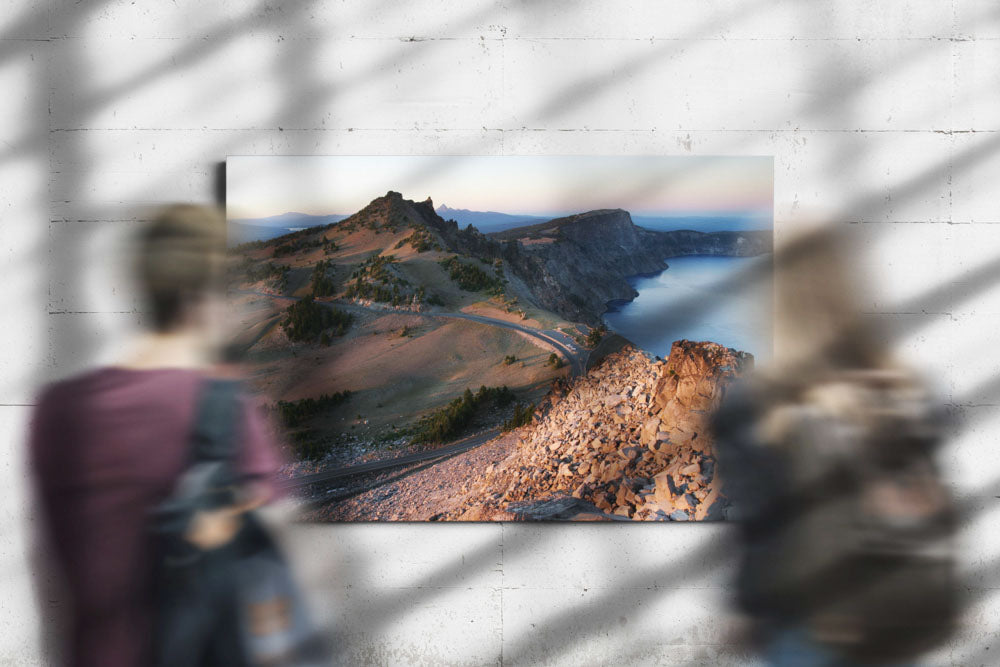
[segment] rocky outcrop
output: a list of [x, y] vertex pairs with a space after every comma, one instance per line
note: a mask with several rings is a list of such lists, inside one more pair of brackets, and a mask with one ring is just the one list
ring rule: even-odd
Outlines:
[[597, 324], [609, 301], [628, 301], [638, 295], [626, 278], [637, 275], [657, 273], [667, 268], [666, 258], [689, 255], [753, 256], [771, 251], [771, 237], [769, 232], [720, 232], [706, 233], [691, 231], [656, 232], [635, 226], [628, 212], [621, 209], [592, 211], [490, 235], [504, 244], [503, 256], [511, 271], [528, 286], [539, 306], [556, 312], [570, 320]]
[[666, 266], [660, 250], [644, 241], [644, 231], [632, 224], [628, 213], [621, 210], [601, 210], [561, 219], [540, 232], [535, 230], [538, 226], [527, 228], [532, 231], [516, 240], [508, 237], [504, 242], [503, 257], [510, 271], [526, 285], [538, 306], [553, 311], [570, 320], [596, 323], [609, 300], [630, 300], [637, 294], [627, 280], [627, 276], [662, 271]]
[[753, 365], [753, 356], [714, 343], [675, 341], [667, 361], [652, 361], [631, 345], [607, 357], [586, 375], [551, 396], [552, 405], [534, 424], [521, 428], [518, 450], [469, 481], [474, 501], [451, 512], [447, 518], [462, 520], [624, 519], [685, 521], [723, 519], [728, 505], [720, 491], [709, 425], [710, 414], [724, 397], [728, 385]]

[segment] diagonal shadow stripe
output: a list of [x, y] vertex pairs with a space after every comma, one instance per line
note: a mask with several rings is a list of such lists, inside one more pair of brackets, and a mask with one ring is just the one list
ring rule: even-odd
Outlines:
[[458, 568], [457, 563], [455, 566], [457, 572]]

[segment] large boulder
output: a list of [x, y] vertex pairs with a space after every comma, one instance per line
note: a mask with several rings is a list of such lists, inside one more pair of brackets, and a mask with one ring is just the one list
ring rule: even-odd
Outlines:
[[753, 355], [710, 342], [693, 342], [686, 339], [673, 342], [670, 355], [655, 388], [654, 401], [659, 411], [657, 415], [662, 422], [672, 426], [670, 433], [674, 442], [689, 442], [694, 449], [707, 451], [711, 445], [705, 437], [698, 443], [698, 437], [706, 432], [712, 412], [718, 408], [730, 383], [739, 376], [753, 368]]

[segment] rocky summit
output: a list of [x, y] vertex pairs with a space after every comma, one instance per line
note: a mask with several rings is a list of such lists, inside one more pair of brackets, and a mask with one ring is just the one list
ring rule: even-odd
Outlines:
[[448, 520], [712, 520], [725, 518], [729, 501], [721, 494], [709, 421], [731, 382], [753, 367], [753, 356], [712, 342], [675, 341], [667, 361], [651, 360], [631, 344], [605, 358], [586, 375], [550, 394], [549, 404], [535, 422], [518, 430], [519, 444], [509, 456], [470, 480], [470, 501], [448, 513]]

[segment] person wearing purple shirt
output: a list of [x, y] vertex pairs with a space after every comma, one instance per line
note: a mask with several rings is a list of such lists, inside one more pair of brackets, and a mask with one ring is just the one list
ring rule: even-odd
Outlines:
[[[149, 527], [150, 512], [169, 495], [190, 460], [190, 437], [201, 387], [206, 379], [225, 373], [218, 361], [226, 337], [224, 322], [225, 220], [215, 208], [179, 204], [163, 211], [141, 236], [136, 251], [139, 282], [148, 297], [153, 325], [120, 362], [50, 385], [41, 392], [33, 418], [29, 454], [42, 521], [43, 541], [64, 585], [71, 626], [62, 652], [70, 665], [121, 667], [150, 664], [154, 631], [153, 558]], [[262, 413], [249, 398], [243, 397], [237, 469], [244, 479], [244, 503], [239, 507], [199, 514], [191, 524], [187, 539], [208, 550], [224, 543], [234, 534], [239, 513], [267, 501], [274, 494], [273, 477], [280, 463], [276, 441]]]

